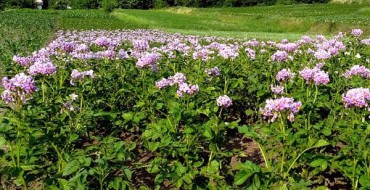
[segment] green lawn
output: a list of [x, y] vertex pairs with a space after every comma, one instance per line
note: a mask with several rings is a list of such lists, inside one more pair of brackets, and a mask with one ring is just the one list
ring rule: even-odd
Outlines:
[[274, 39], [287, 37], [295, 39], [304, 34], [322, 34], [329, 35], [334, 34], [340, 31], [348, 31], [353, 28], [360, 28], [364, 30], [365, 35], [370, 36], [370, 6], [358, 5], [316, 4], [318, 5], [271, 6], [263, 7], [229, 8], [171, 8], [155, 10], [117, 10], [112, 14], [123, 21], [140, 25], [144, 28], [161, 29], [173, 32], [178, 32], [194, 34], [222, 35], [240, 37], [248, 37], [269, 38]]

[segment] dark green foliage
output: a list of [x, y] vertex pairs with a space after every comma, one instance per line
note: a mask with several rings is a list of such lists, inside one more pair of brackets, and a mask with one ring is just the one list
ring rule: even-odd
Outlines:
[[162, 0], [154, 0], [154, 8], [162, 8], [170, 6], [169, 5], [166, 1]]
[[6, 6], [12, 7], [27, 8], [34, 8], [34, 4], [33, 2], [35, 1], [31, 0], [2, 0], [5, 2]]
[[53, 6], [54, 9], [59, 10], [63, 10], [68, 9], [66, 8], [70, 5], [70, 1], [68, 0], [57, 0]]
[[100, 5], [100, 0], [72, 0], [71, 3], [72, 8], [75, 9], [95, 9], [99, 7]]
[[5, 8], [5, 0], [0, 0], [0, 11], [3, 11]]
[[102, 3], [102, 7], [105, 12], [112, 12], [117, 5], [117, 1], [115, 0], [103, 0]]
[[[260, 5], [264, 5], [285, 4], [283, 5], [302, 3], [312, 4], [313, 3], [326, 3], [330, 0], [115, 0], [115, 4], [108, 0], [48, 0], [44, 0], [43, 8], [50, 8], [63, 9], [67, 1], [73, 9], [94, 9], [107, 7], [109, 6], [113, 11], [112, 7], [116, 7], [128, 9], [143, 9], [160, 8], [172, 6], [202, 7], [220, 7], [224, 6], [231, 7], [239, 7]], [[25, 8], [33, 8], [34, 6], [33, 0], [0, 0], [0, 9], [5, 6]]]

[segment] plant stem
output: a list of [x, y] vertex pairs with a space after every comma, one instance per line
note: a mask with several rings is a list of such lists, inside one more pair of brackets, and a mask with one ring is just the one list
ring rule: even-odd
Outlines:
[[257, 144], [260, 150], [264, 160], [266, 168], [267, 168], [271, 167], [269, 165], [269, 161], [267, 159], [266, 154], [262, 146], [257, 142]]
[[284, 122], [280, 113], [281, 127], [281, 132], [283, 136], [282, 149], [281, 165], [280, 170], [281, 174], [283, 172], [285, 161], [285, 143], [284, 145], [285, 141], [285, 127]]
[[222, 115], [223, 107], [221, 107], [218, 117], [219, 119]]
[[316, 90], [315, 88], [315, 94], [313, 103], [315, 103], [317, 98], [318, 92], [318, 88], [316, 84], [315, 86]]

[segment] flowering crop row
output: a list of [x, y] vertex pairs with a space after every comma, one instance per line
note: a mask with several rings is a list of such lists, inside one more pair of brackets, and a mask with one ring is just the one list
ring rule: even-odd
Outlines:
[[[2, 83], [5, 89], [1, 96], [6, 110], [1, 120], [0, 139], [4, 161], [2, 169], [9, 184], [28, 186], [36, 181], [46, 188], [60, 188], [85, 189], [99, 185], [101, 189], [172, 188], [198, 189], [241, 188], [270, 189], [274, 187], [289, 188], [314, 188], [324, 186], [331, 188], [339, 188], [325, 182], [331, 179], [330, 175], [341, 175], [347, 188], [366, 188], [370, 182], [368, 147], [369, 116], [368, 103], [370, 99], [369, 85], [370, 39], [363, 39], [361, 29], [355, 29], [348, 33], [340, 33], [331, 39], [319, 35], [314, 38], [303, 36], [299, 41], [291, 42], [285, 39], [279, 42], [238, 39], [219, 37], [186, 36], [179, 34], [170, 34], [155, 30], [79, 31], [58, 31], [56, 39], [43, 48], [28, 55], [15, 55], [12, 62], [5, 65], [9, 76], [3, 78]], [[246, 153], [254, 149], [258, 153], [252, 156]], [[248, 139], [253, 141], [247, 145], [242, 143]]]

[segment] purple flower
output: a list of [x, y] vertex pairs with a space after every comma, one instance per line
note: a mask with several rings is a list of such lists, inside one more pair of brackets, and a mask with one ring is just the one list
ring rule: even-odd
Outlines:
[[280, 95], [284, 93], [284, 87], [282, 86], [275, 86], [271, 85], [271, 91], [275, 94]]
[[316, 68], [310, 69], [306, 67], [307, 68], [305, 68], [301, 71], [299, 73], [304, 79], [305, 81], [306, 79], [306, 83], [309, 84], [313, 78], [314, 73], [315, 73], [319, 70]]
[[281, 50], [288, 52], [292, 52], [298, 49], [298, 45], [294, 43], [283, 43], [281, 44], [277, 44], [277, 47]]
[[146, 40], [136, 40], [131, 43], [133, 43], [134, 51], [137, 52], [144, 52], [148, 50], [149, 50], [150, 46], [149, 48], [149, 42]]
[[33, 60], [31, 57], [22, 57], [18, 55], [14, 55], [12, 60], [16, 63], [21, 65], [22, 66], [28, 66], [32, 64]]
[[217, 106], [221, 107], [225, 107], [226, 108], [232, 105], [232, 100], [226, 95], [222, 96], [219, 96], [217, 100]]
[[[246, 47], [245, 52], [247, 52], [247, 56], [252, 60], [255, 60], [256, 53], [253, 49], [247, 48]], [[261, 53], [264, 53], [262, 51], [261, 49]]]
[[104, 37], [101, 37], [97, 38], [94, 42], [95, 44], [101, 47], [106, 47], [110, 45], [111, 43], [111, 39], [107, 39], [109, 38], [102, 36]]
[[228, 46], [224, 45], [219, 48], [219, 56], [223, 57], [225, 59], [229, 59], [229, 58], [233, 60], [234, 59], [239, 55], [238, 50], [239, 49], [234, 49]]
[[185, 82], [186, 80], [186, 78], [184, 74], [182, 73], [176, 73], [176, 74], [170, 77], [169, 78], [170, 82], [171, 80], [170, 85], [173, 86], [175, 84], [180, 84]]
[[346, 108], [355, 107], [363, 108], [364, 107], [368, 107], [368, 100], [370, 100], [370, 92], [368, 88], [354, 88], [356, 89], [351, 89], [342, 95], [342, 99]]
[[294, 120], [294, 114], [298, 113], [303, 103], [299, 102], [294, 102], [294, 100], [295, 99], [291, 98], [282, 97], [278, 99], [270, 99], [266, 100], [266, 104], [264, 108], [260, 110], [262, 114], [265, 119], [268, 119], [268, 122], [273, 122], [278, 118], [281, 113], [288, 113], [288, 118], [292, 123]]
[[370, 78], [370, 69], [368, 69], [364, 66], [362, 66], [356, 65], [352, 67], [348, 70], [347, 69], [343, 75], [344, 77], [349, 78], [353, 78], [351, 77], [359, 75], [362, 76], [364, 78]]
[[330, 81], [328, 73], [319, 69], [320, 66], [321, 68], [321, 65], [317, 65], [315, 68], [311, 69], [307, 68], [307, 67], [303, 69], [303, 70], [299, 72], [300, 75], [306, 82], [308, 84], [314, 81], [315, 85], [320, 85], [324, 84], [325, 85], [329, 83]]
[[185, 93], [189, 95], [192, 95], [198, 92], [199, 90], [199, 89], [198, 85], [190, 85], [186, 83], [180, 83], [178, 84], [179, 86], [177, 93], [178, 95], [181, 94], [181, 96], [178, 97], [182, 97], [182, 92], [183, 93]]
[[21, 102], [19, 103], [24, 103], [28, 101], [31, 97], [33, 93], [37, 90], [34, 79], [30, 76], [25, 75], [24, 73], [20, 73], [15, 76], [11, 79], [6, 78], [5, 76], [2, 80], [2, 83], [6, 90], [3, 93], [1, 97], [7, 104], [12, 103], [14, 103], [19, 100]]
[[370, 46], [370, 37], [369, 39], [365, 39], [361, 40], [361, 43], [366, 45]]
[[199, 92], [199, 86], [197, 85], [191, 85], [187, 92], [189, 95], [192, 95], [198, 92]]
[[51, 75], [55, 74], [56, 70], [56, 66], [53, 65], [52, 62], [42, 63], [36, 62], [38, 63], [36, 63], [28, 68], [28, 70], [27, 70], [30, 75], [35, 76], [39, 74], [44, 75]]
[[317, 63], [315, 67], [315, 68], [319, 69], [324, 68], [322, 67], [326, 64], [323, 62], [319, 62], [321, 63]]
[[165, 87], [170, 86], [171, 82], [171, 80], [164, 78], [163, 79], [157, 82], [156, 81], [156, 86], [160, 89], [164, 88]]
[[295, 76], [295, 73], [291, 72], [290, 69], [283, 69], [277, 73], [276, 78], [277, 81], [287, 81], [291, 79]]
[[78, 80], [79, 81], [85, 78], [85, 76], [89, 76], [89, 77], [93, 78], [95, 77], [94, 72], [93, 70], [85, 71], [83, 71], [81, 72], [75, 69], [73, 69], [71, 73], [72, 81], [71, 79], [70, 84], [74, 86], [74, 81]]
[[151, 69], [155, 68], [155, 65], [157, 61], [161, 58], [160, 54], [156, 53], [147, 53], [143, 55], [138, 59], [138, 60], [136, 64], [137, 67], [140, 68], [144, 68], [149, 66], [153, 68]]
[[331, 54], [328, 52], [322, 49], [317, 50], [314, 54], [315, 58], [321, 60], [325, 60], [331, 58]]
[[112, 50], [104, 50], [106, 51], [102, 51], [96, 52], [96, 56], [100, 58], [114, 60], [116, 56], [116, 52]]
[[197, 85], [190, 85], [187, 83], [186, 82], [186, 78], [184, 74], [182, 73], [176, 73], [176, 74], [168, 78], [169, 79], [164, 78], [157, 82], [156, 81], [156, 86], [160, 89], [161, 89], [168, 86], [172, 86], [176, 84], [178, 85], [177, 96], [179, 97], [183, 97], [183, 93], [190, 95], [192, 95], [198, 92], [199, 90], [199, 86]]
[[206, 61], [210, 59], [211, 58], [211, 54], [215, 53], [214, 52], [204, 48], [203, 48], [199, 50], [194, 52], [193, 55], [193, 59], [201, 59], [202, 61]]
[[352, 35], [357, 37], [362, 35], [363, 33], [364, 32], [360, 29], [352, 29], [351, 34]]
[[76, 46], [74, 42], [63, 42], [61, 45], [61, 50], [68, 53], [72, 52], [75, 48], [75, 46]]
[[128, 53], [123, 49], [121, 49], [120, 51], [119, 49], [118, 56], [120, 59], [126, 59], [130, 57]]
[[273, 61], [284, 62], [282, 61], [287, 61], [289, 57], [288, 53], [284, 51], [279, 51], [275, 52], [271, 57], [271, 60]]
[[215, 77], [220, 75], [220, 71], [218, 67], [213, 67], [215, 68], [207, 69], [205, 71], [207, 74], [208, 75], [212, 77]]
[[325, 85], [329, 83], [330, 81], [329, 77], [328, 72], [326, 72], [321, 70], [316, 72], [315, 72], [313, 76], [313, 80], [315, 83], [315, 85]]

